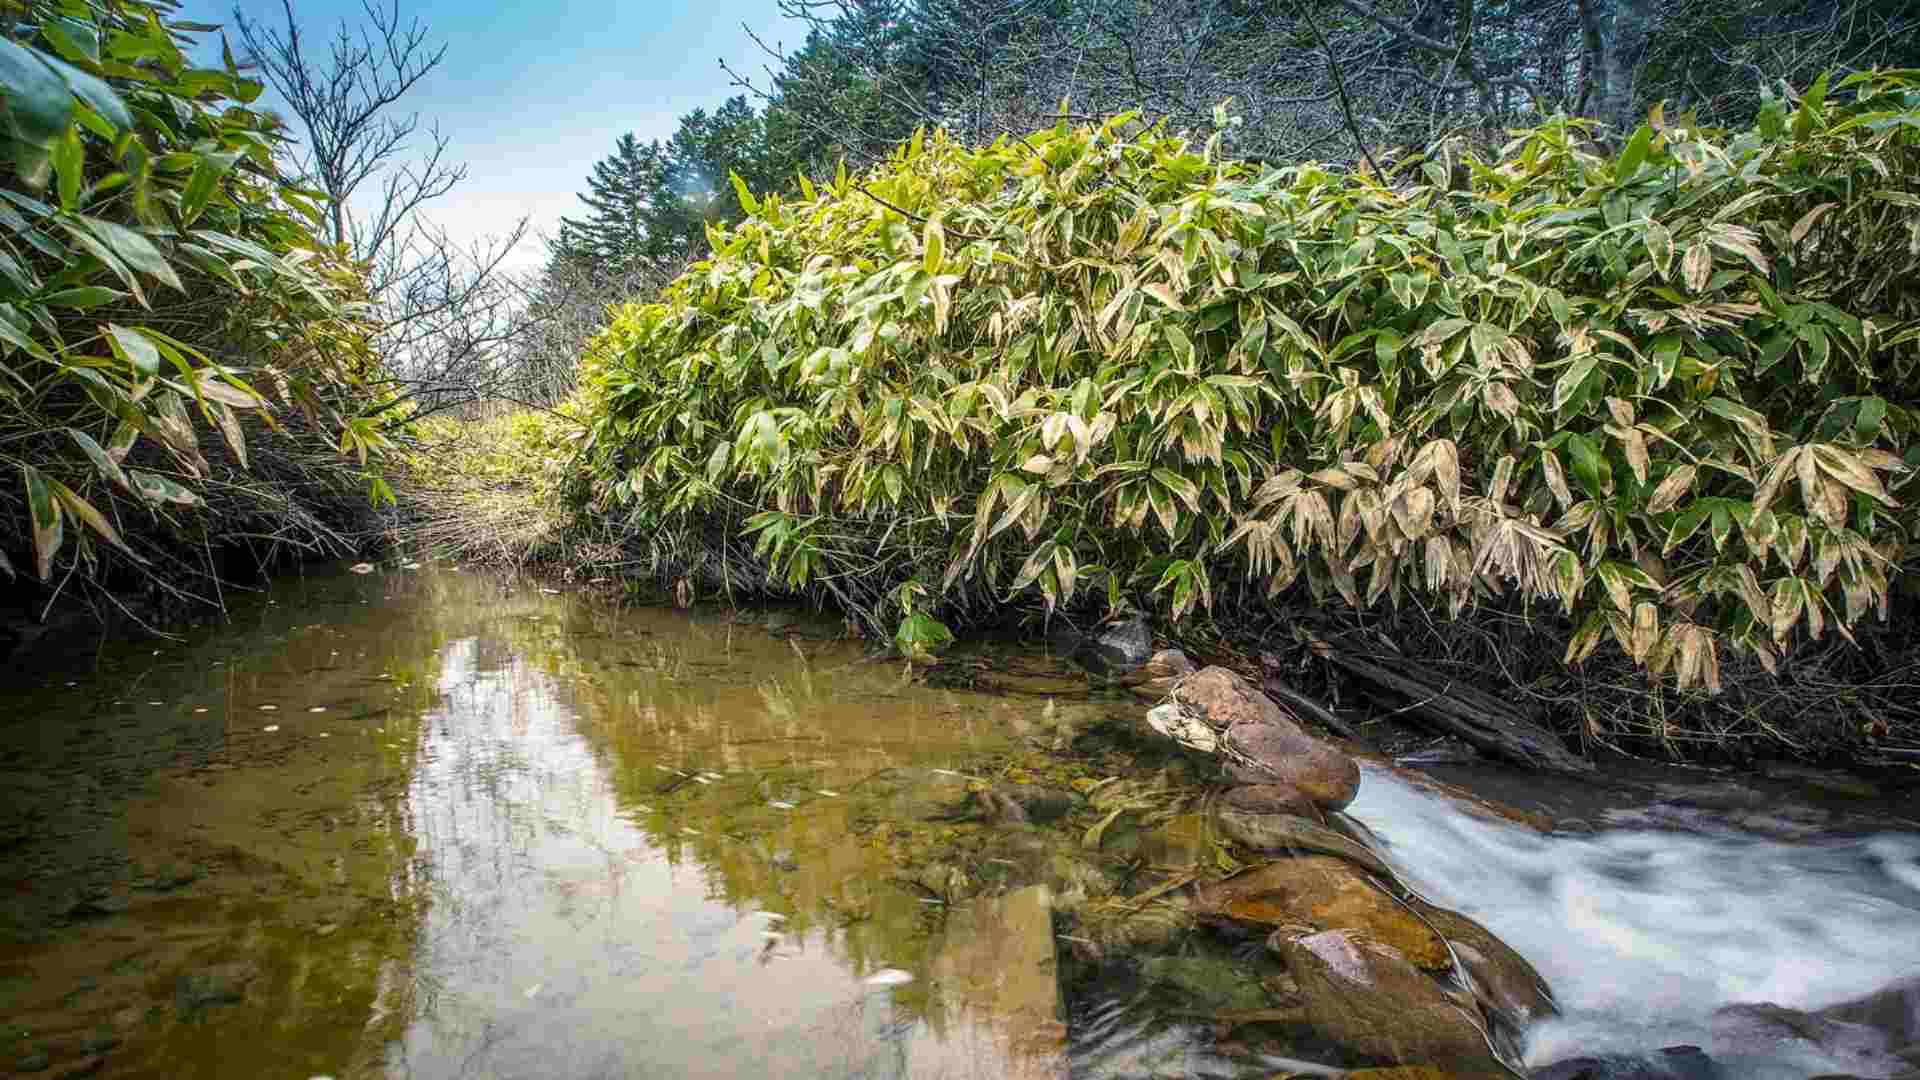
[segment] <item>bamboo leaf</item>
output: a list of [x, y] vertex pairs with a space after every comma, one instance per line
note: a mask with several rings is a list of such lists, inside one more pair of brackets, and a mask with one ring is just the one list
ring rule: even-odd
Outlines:
[[142, 564], [148, 562], [128, 546], [117, 531], [98, 509], [58, 481], [48, 480], [47, 484], [66, 511], [73, 514], [109, 543]]
[[50, 580], [53, 559], [61, 545], [63, 537], [61, 509], [53, 494], [49, 480], [34, 466], [22, 464], [22, 471], [33, 532], [37, 577], [43, 582]]
[[1684, 257], [1682, 267], [1683, 278], [1689, 290], [1695, 293], [1701, 293], [1706, 290], [1712, 269], [1712, 257], [1710, 243], [1703, 237], [1694, 241], [1688, 248]]
[[86, 433], [74, 428], [67, 428], [67, 433], [88, 457], [102, 477], [130, 493], [133, 489], [118, 460]]
[[931, 277], [940, 275], [944, 267], [945, 257], [945, 231], [937, 215], [927, 219], [923, 232], [923, 268], [925, 273]]
[[1681, 465], [1672, 470], [1655, 489], [1647, 502], [1647, 512], [1652, 513], [1664, 513], [1677, 504], [1680, 498], [1690, 492], [1696, 473], [1695, 467], [1691, 465]]

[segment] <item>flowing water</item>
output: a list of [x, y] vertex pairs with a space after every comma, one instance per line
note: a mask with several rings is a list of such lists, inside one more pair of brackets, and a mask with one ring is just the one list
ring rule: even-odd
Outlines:
[[1762, 780], [1737, 781], [1663, 770], [1637, 782], [1595, 787], [1570, 800], [1499, 775], [1460, 773], [1451, 778], [1549, 812], [1559, 827], [1546, 834], [1513, 822], [1467, 813], [1446, 799], [1371, 769], [1349, 814], [1369, 824], [1410, 883], [1434, 901], [1474, 917], [1532, 961], [1552, 987], [1563, 1015], [1532, 1030], [1527, 1057], [1535, 1065], [1582, 1053], [1643, 1053], [1671, 1046], [1704, 1047], [1732, 1077], [1793, 1078], [1829, 1074], [1891, 1075], [1802, 1040], [1753, 1040], [1714, 1022], [1716, 1010], [1759, 1002], [1811, 1012], [1920, 976], [1920, 808], [1910, 790], [1903, 800], [1862, 801], [1863, 792], [1829, 794]]
[[[805, 616], [635, 611], [470, 572], [387, 568], [367, 577], [329, 570], [281, 581], [214, 629], [60, 656], [41, 655], [0, 685], [0, 1069], [138, 1077], [1007, 1077], [1091, 1076], [1272, 1075], [1274, 1056], [1213, 1054], [1193, 1028], [1145, 1017], [1145, 998], [1073, 986], [1071, 1041], [1060, 1025], [1047, 889], [1073, 889], [1080, 836], [952, 820], [970, 777], [998, 774], [1107, 721], [1127, 726], [1141, 709], [1042, 663], [1011, 693], [928, 687]], [[1607, 804], [1544, 808], [1585, 830], [1544, 834], [1465, 812], [1454, 802], [1373, 769], [1354, 808], [1421, 892], [1476, 917], [1530, 958], [1552, 982], [1565, 1016], [1534, 1031], [1529, 1058], [1709, 1042], [1714, 1007], [1754, 999], [1811, 1009], [1920, 972], [1920, 828], [1884, 799], [1877, 816], [1823, 817], [1817, 803], [1717, 802], [1642, 786]], [[1743, 1058], [1759, 1075], [1812, 1076], [1802, 1048], [1774, 1047]]]

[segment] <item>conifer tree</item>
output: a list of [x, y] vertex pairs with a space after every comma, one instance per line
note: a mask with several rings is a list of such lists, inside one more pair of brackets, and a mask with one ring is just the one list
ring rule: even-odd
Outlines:
[[613, 275], [624, 273], [649, 255], [647, 219], [668, 186], [667, 158], [659, 142], [641, 144], [631, 132], [618, 138], [614, 152], [596, 163], [588, 180], [588, 191], [578, 196], [591, 211], [583, 218], [563, 218], [556, 246], [562, 257], [583, 261]]

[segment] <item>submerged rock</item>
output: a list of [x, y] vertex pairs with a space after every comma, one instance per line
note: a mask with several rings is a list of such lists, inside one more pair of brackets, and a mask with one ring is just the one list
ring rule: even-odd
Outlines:
[[1513, 1080], [1512, 1072], [1453, 1072], [1452, 1068], [1439, 1068], [1432, 1065], [1389, 1065], [1383, 1068], [1357, 1068], [1344, 1076], [1344, 1080]]
[[1646, 1055], [1634, 1056], [1582, 1057], [1563, 1060], [1533, 1071], [1529, 1080], [1734, 1080], [1697, 1046], [1674, 1046]]
[[1218, 825], [1228, 837], [1257, 850], [1267, 852], [1315, 852], [1338, 856], [1373, 874], [1392, 880], [1392, 871], [1383, 861], [1360, 843], [1298, 815], [1286, 813], [1250, 813], [1224, 807], [1217, 812]]
[[1296, 983], [1305, 1017], [1318, 1034], [1360, 1055], [1390, 1064], [1430, 1066], [1448, 1070], [1489, 1072], [1499, 1067], [1472, 1009], [1472, 999], [1452, 993], [1390, 946], [1347, 930], [1334, 930], [1294, 938], [1282, 930], [1269, 939], [1269, 947], [1283, 960]]
[[1147, 663], [1154, 655], [1151, 630], [1144, 616], [1136, 614], [1107, 624], [1094, 634], [1082, 639], [1073, 653], [1073, 659], [1098, 674], [1105, 676], [1118, 676], [1132, 671]]
[[210, 1007], [237, 1004], [244, 1000], [249, 986], [260, 974], [255, 966], [244, 962], [234, 962], [209, 966], [199, 971], [180, 976], [176, 981], [174, 990], [175, 1004], [182, 1017], [189, 1020], [197, 1019]]
[[1194, 673], [1197, 669], [1193, 661], [1178, 649], [1166, 649], [1155, 652], [1144, 664], [1121, 677], [1119, 681], [1128, 686], [1135, 695], [1152, 700], [1163, 698], [1171, 694], [1180, 680]]
[[1254, 1010], [1273, 1006], [1270, 996], [1254, 974], [1228, 957], [1196, 954], [1156, 956], [1145, 960], [1140, 966], [1141, 976], [1148, 982], [1167, 989], [1179, 997], [1183, 1009], [1202, 1012], [1230, 1012]]
[[[1920, 1001], [1911, 985], [1904, 992], [1898, 987], [1858, 1002], [1813, 1014], [1766, 1003], [1732, 1005], [1715, 1012], [1711, 1025], [1714, 1055], [1726, 1059], [1754, 1056], [1774, 1058], [1793, 1056], [1833, 1063], [1832, 1073], [1868, 1080], [1883, 1080], [1920, 1074], [1920, 1046], [1898, 1044], [1911, 1037], [1914, 1025], [1920, 1022], [1913, 1009]], [[1867, 1017], [1894, 1021], [1891, 1027], [1862, 1021]]]
[[1268, 926], [1305, 925], [1314, 929], [1353, 932], [1357, 937], [1392, 947], [1397, 954], [1423, 970], [1444, 971], [1451, 969], [1452, 959], [1445, 942], [1405, 906], [1380, 891], [1351, 861], [1326, 855], [1303, 855], [1271, 862], [1196, 890], [1195, 913]]

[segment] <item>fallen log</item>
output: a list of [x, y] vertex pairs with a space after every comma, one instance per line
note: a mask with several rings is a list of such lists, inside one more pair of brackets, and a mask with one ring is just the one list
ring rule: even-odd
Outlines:
[[1402, 708], [1412, 717], [1442, 733], [1457, 736], [1488, 755], [1525, 765], [1563, 772], [1590, 772], [1594, 767], [1590, 761], [1566, 748], [1552, 733], [1511, 704], [1481, 690], [1400, 657], [1392, 657], [1392, 668], [1378, 661], [1382, 659], [1334, 640], [1314, 639], [1312, 651], [1354, 677], [1403, 702]]

